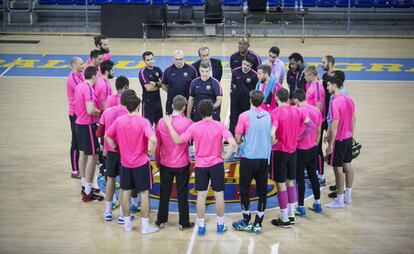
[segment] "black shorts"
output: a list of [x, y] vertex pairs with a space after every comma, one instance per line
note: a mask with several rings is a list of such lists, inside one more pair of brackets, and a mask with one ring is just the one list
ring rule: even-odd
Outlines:
[[268, 169], [269, 165], [268, 164], [268, 159], [253, 159], [241, 158], [240, 163], [240, 184], [239, 182], [240, 190], [240, 195], [244, 194], [247, 195], [249, 194], [250, 186], [253, 179], [255, 180], [256, 184], [256, 192], [257, 196], [266, 195], [267, 191], [267, 187]]
[[213, 191], [218, 192], [222, 191], [224, 190], [225, 182], [225, 178], [224, 163], [219, 163], [210, 167], [203, 168], [197, 167], [195, 169], [195, 189], [198, 191], [207, 191], [209, 183], [210, 178], [211, 180], [211, 184]]
[[154, 124], [157, 124], [159, 120], [163, 117], [163, 110], [161, 104], [161, 100], [159, 99], [147, 98], [143, 100], [142, 105], [142, 112], [143, 116], [149, 120], [152, 126]]
[[106, 176], [111, 177], [116, 177], [119, 175], [120, 171], [120, 154], [116, 152], [108, 151], [106, 155]]
[[83, 125], [76, 124], [76, 129], [77, 133], [78, 143], [79, 150], [84, 152], [87, 155], [95, 155], [99, 153], [100, 149], [98, 141], [98, 138], [96, 137], [97, 123], [93, 123], [95, 124]]
[[317, 166], [317, 156], [318, 146], [316, 146], [309, 149], [304, 150], [300, 149], [297, 149], [297, 170], [303, 170], [306, 168], [309, 170], [316, 170]]
[[293, 180], [295, 180], [296, 176], [296, 168], [297, 158], [296, 151], [293, 153], [288, 153], [280, 151], [272, 151], [271, 170], [271, 178], [277, 182], [282, 183], [286, 181], [286, 179]]
[[151, 189], [153, 181], [152, 172], [149, 163], [147, 163], [142, 166], [135, 168], [126, 168], [121, 165], [120, 172], [120, 188], [124, 190], [130, 190], [135, 189], [139, 192], [145, 191]]
[[334, 167], [343, 167], [343, 163], [350, 163], [352, 160], [352, 137], [341, 141], [335, 141], [334, 146], [334, 150], [333, 154], [330, 155], [329, 161], [329, 165], [333, 166]]

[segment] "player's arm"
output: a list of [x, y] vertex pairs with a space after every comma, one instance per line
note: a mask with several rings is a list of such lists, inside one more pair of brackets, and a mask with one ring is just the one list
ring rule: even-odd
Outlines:
[[101, 114], [100, 110], [96, 109], [94, 105], [94, 102], [90, 102], [89, 101], [85, 102], [85, 103], [87, 111], [88, 114], [92, 116], [99, 116], [100, 112]]
[[184, 142], [177, 133], [172, 125], [172, 120], [170, 116], [166, 116], [165, 115], [164, 120], [166, 124], [170, 134], [176, 144], [183, 144]]
[[105, 135], [105, 137], [104, 137], [106, 142], [114, 149], [116, 149], [117, 145], [115, 141], [111, 138], [109, 136]]
[[149, 137], [149, 145], [148, 152], [150, 156], [152, 156], [156, 153], [155, 152], [157, 145], [157, 139], [155, 135], [151, 135], [153, 136]]
[[159, 87], [156, 82], [150, 81], [150, 83], [144, 84], [144, 89], [145, 87], [146, 91], [150, 92], [151, 91], [158, 91], [159, 89]]
[[327, 154], [331, 154], [333, 151], [334, 144], [336, 137], [339, 121], [340, 120], [333, 120], [331, 125], [330, 132], [330, 137], [328, 141], [329, 142], [328, 145], [326, 152]]
[[276, 135], [275, 135], [277, 128], [277, 127], [272, 126], [271, 131], [272, 145], [276, 144], [278, 140], [276, 139]]
[[321, 136], [321, 125], [319, 125], [317, 129], [317, 136], [316, 134], [317, 138], [316, 141], [318, 144]]
[[235, 139], [237, 143], [237, 144], [241, 144], [243, 140], [242, 139], [242, 134], [238, 133], [235, 133]]
[[102, 100], [104, 101], [101, 101], [101, 109], [105, 110], [106, 108], [107, 110], [107, 104], [106, 100]]
[[193, 109], [194, 103], [194, 97], [190, 96], [188, 101], [187, 108], [187, 118], [191, 119], [191, 113]]
[[321, 101], [316, 102], [316, 105], [315, 105], [319, 110], [322, 114], [322, 110], [323, 102]]
[[227, 138], [228, 143], [229, 143], [226, 153], [222, 156], [223, 160], [226, 160], [230, 158], [230, 157], [237, 148], [238, 145], [237, 144], [235, 139], [231, 136], [232, 137]]
[[305, 127], [299, 135], [299, 140], [303, 139], [305, 137], [311, 133], [311, 132], [315, 130], [316, 127], [314, 123], [310, 119], [309, 117], [306, 117], [304, 121]]
[[220, 107], [222, 102], [222, 96], [221, 95], [216, 97], [216, 102], [214, 104], [214, 109], [216, 109]]

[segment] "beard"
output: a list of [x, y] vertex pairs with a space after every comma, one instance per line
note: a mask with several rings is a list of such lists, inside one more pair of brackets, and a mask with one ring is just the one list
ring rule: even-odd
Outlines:
[[328, 66], [324, 67], [323, 68], [323, 69], [326, 73], [329, 69], [329, 67]]
[[113, 79], [114, 77], [115, 76], [109, 73], [108, 75], [108, 79]]
[[110, 52], [109, 47], [108, 49], [100, 48], [101, 53], [105, 54]]

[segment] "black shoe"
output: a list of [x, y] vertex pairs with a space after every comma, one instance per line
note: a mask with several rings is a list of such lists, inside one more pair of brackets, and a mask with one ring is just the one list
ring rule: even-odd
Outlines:
[[336, 191], [336, 185], [331, 185], [333, 186], [329, 186], [329, 190], [332, 191]]
[[337, 197], [337, 193], [338, 192], [334, 191], [328, 194], [329, 199], [330, 198], [336, 198]]
[[155, 224], [161, 229], [165, 228], [165, 226], [166, 222], [164, 222], [156, 221]]
[[181, 231], [193, 228], [195, 224], [194, 222], [190, 222], [187, 224], [183, 225], [179, 224], [179, 228]]
[[272, 225], [285, 228], [289, 228], [292, 227], [292, 226], [289, 220], [288, 221], [284, 221], [280, 218], [276, 219], [273, 219], [271, 222]]

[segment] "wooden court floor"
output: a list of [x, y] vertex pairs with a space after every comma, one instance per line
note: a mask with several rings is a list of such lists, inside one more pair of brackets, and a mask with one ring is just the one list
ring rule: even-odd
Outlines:
[[[347, 86], [356, 102], [357, 110], [357, 123], [356, 136], [363, 146], [361, 155], [354, 162], [355, 178], [353, 192], [353, 204], [341, 210], [325, 210], [323, 216], [311, 213], [290, 229], [274, 228], [269, 221], [280, 214], [276, 210], [268, 211], [265, 215], [263, 234], [259, 236], [233, 231], [230, 227], [232, 221], [240, 218], [236, 215], [226, 216], [225, 221], [230, 228], [226, 234], [219, 236], [213, 232], [216, 222], [215, 217], [208, 217], [206, 238], [192, 238], [193, 231], [178, 231], [178, 215], [171, 215], [167, 228], [156, 234], [143, 236], [139, 232], [140, 220], [135, 221], [133, 232], [127, 233], [114, 221], [110, 223], [104, 222], [102, 218], [104, 203], [81, 203], [79, 193], [80, 182], [70, 178], [69, 147], [69, 123], [66, 109], [65, 78], [42, 78], [0, 77], [0, 253], [161, 253], [257, 253], [413, 253], [414, 243], [414, 175], [414, 82], [346, 82]], [[319, 57], [329, 54], [339, 57], [389, 57], [414, 58], [414, 39], [345, 39], [321, 38], [308, 40], [302, 45], [299, 39], [251, 39], [251, 48], [264, 57], [272, 44], [281, 47], [281, 56], [286, 56], [295, 51], [301, 52], [305, 57]], [[139, 55], [146, 49], [152, 50], [157, 55], [171, 55], [174, 49], [183, 49], [187, 55], [195, 55], [198, 48], [204, 44], [210, 46], [213, 55], [231, 55], [237, 48], [237, 38], [224, 40], [179, 40], [151, 41], [144, 44], [141, 40], [125, 39], [111, 39], [110, 44], [114, 55]], [[0, 39], [38, 39], [42, 41], [37, 45], [0, 45], [0, 53], [87, 54], [93, 48], [92, 37], [48, 36], [1, 36]], [[328, 183], [333, 184], [333, 173], [329, 166], [326, 170]], [[322, 203], [329, 202], [327, 187], [322, 192]], [[132, 79], [132, 87], [140, 94], [138, 79]], [[224, 97], [223, 108], [228, 108], [229, 101], [227, 88]], [[151, 223], [155, 221], [156, 211], [151, 213]], [[229, 79], [223, 80], [223, 87], [228, 87]]]

